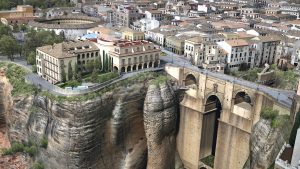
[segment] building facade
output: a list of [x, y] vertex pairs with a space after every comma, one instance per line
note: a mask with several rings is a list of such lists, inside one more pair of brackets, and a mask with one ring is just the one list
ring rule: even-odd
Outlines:
[[0, 18], [2, 23], [7, 25], [22, 24], [26, 24], [31, 21], [37, 18], [34, 16], [33, 7], [29, 5], [19, 5], [15, 8], [17, 9], [5, 11], [0, 11]]
[[111, 57], [113, 61], [113, 69], [114, 71], [123, 72], [129, 72], [143, 69], [159, 67], [160, 63], [159, 56], [161, 51], [154, 46], [154, 44], [148, 41], [143, 40], [139, 41], [130, 41], [122, 40], [124, 41], [119, 41], [114, 44], [112, 50], [113, 51], [109, 51], [109, 57]]
[[[85, 65], [90, 61], [95, 61], [96, 59], [100, 59], [99, 54], [99, 49], [93, 42], [87, 41], [80, 41], [78, 42], [65, 42], [57, 44], [40, 47], [36, 49], [36, 56], [37, 74], [41, 77], [53, 84], [57, 83], [62, 82], [65, 77], [61, 76], [64, 74], [68, 75], [68, 66], [70, 63], [74, 71], [76, 63], [81, 71], [85, 71]], [[69, 80], [66, 76], [66, 80]]]

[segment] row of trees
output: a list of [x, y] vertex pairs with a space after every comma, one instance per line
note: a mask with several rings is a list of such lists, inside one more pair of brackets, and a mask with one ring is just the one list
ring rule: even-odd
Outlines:
[[55, 35], [57, 34], [53, 31], [46, 31], [44, 30], [36, 31], [32, 29], [29, 29], [25, 36], [25, 41], [23, 45], [22, 46], [22, 52], [26, 59], [29, 64], [34, 65], [35, 63], [35, 54], [36, 48], [41, 46], [48, 45], [52, 45], [55, 43], [60, 43], [64, 41], [65, 40], [64, 35], [65, 34]]
[[[112, 59], [106, 55], [102, 57], [102, 61], [101, 59], [91, 60], [87, 62], [84, 66], [79, 66], [76, 62], [73, 69], [73, 67], [70, 60], [67, 67], [68, 71], [68, 73], [65, 72], [65, 65], [63, 65], [62, 74], [62, 82], [71, 81], [71, 80], [74, 81], [81, 82], [82, 80], [82, 74], [85, 73], [92, 73], [91, 76], [92, 81], [95, 82], [97, 78], [99, 72], [104, 73], [113, 71], [112, 70]], [[103, 60], [103, 64], [102, 62]]]
[[1, 24], [0, 25], [0, 50], [1, 54], [7, 56], [10, 60], [14, 60], [14, 55], [18, 53], [21, 53], [21, 47], [13, 36], [12, 31], [8, 26]]
[[14, 38], [13, 33], [9, 26], [4, 25], [0, 23], [0, 50], [1, 54], [7, 56], [10, 60], [14, 60], [14, 56], [17, 54], [23, 55], [26, 59], [29, 64], [34, 65], [35, 63], [35, 52], [36, 48], [42, 46], [47, 45], [51, 45], [55, 43], [59, 43], [65, 41], [64, 34], [56, 35], [54, 31], [43, 31], [45, 30], [37, 31], [30, 29], [26, 34], [24, 43], [18, 43], [16, 39]]

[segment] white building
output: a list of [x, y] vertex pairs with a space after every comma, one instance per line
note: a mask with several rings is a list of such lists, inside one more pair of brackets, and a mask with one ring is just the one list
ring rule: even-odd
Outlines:
[[198, 11], [208, 13], [212, 12], [212, 9], [210, 5], [208, 4], [201, 4], [203, 5], [198, 5]]
[[161, 23], [157, 20], [151, 19], [141, 19], [141, 20], [134, 22], [132, 26], [131, 25], [132, 29], [139, 31], [145, 32], [153, 29], [159, 28], [160, 24]]
[[248, 42], [246, 40], [242, 39], [238, 39], [236, 40], [230, 40], [221, 42], [217, 42], [218, 45], [220, 49], [221, 49], [226, 53], [225, 62], [227, 63], [230, 70], [236, 71], [243, 65], [241, 64], [246, 64], [248, 68], [253, 67], [253, 59], [252, 55], [249, 54], [250, 50], [250, 46]]

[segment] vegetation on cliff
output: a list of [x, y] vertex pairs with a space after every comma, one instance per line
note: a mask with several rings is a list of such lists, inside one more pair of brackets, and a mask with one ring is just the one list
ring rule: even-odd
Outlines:
[[[290, 70], [284, 71], [280, 70], [275, 66], [277, 65], [272, 65], [271, 64], [270, 69], [275, 71], [274, 77], [275, 81], [273, 85], [273, 86], [277, 88], [289, 90], [293, 90], [296, 89], [297, 84], [299, 76], [294, 70]], [[264, 69], [260, 68], [255, 68], [257, 67], [244, 71], [238, 71], [230, 72], [230, 75], [250, 81], [255, 82], [258, 80], [258, 73], [259, 73]]]
[[29, 143], [13, 143], [11, 147], [7, 149], [4, 149], [3, 151], [3, 155], [12, 155], [19, 152], [21, 153], [25, 153], [31, 156], [31, 157], [35, 156], [38, 150], [37, 145], [31, 141], [27, 142]]
[[132, 77], [127, 78], [116, 83], [110, 85], [105, 88], [95, 92], [91, 92], [87, 94], [68, 97], [64, 96], [57, 96], [52, 94], [48, 92], [42, 91], [44, 92], [39, 93], [39, 95], [44, 96], [56, 101], [82, 101], [91, 100], [104, 94], [104, 93], [113, 91], [115, 92], [121, 88], [119, 87], [126, 87], [134, 85], [141, 84], [145, 85], [149, 83], [148, 82], [160, 76], [161, 75], [160, 73], [152, 72], [143, 72], [145, 73], [140, 73]]
[[272, 110], [274, 109], [270, 107], [266, 107], [264, 108], [263, 108], [261, 112], [261, 116], [262, 118], [267, 120], [271, 122], [271, 127], [273, 128], [277, 128], [281, 127], [287, 122], [288, 118], [289, 117], [285, 116], [279, 115], [279, 111], [277, 110]]
[[168, 80], [167, 76], [159, 75], [161, 76], [156, 77], [155, 79], [151, 80], [150, 84], [153, 85], [159, 86], [161, 84], [167, 81]]
[[33, 94], [36, 88], [32, 85], [26, 83], [25, 80], [25, 76], [30, 72], [15, 64], [3, 62], [0, 62], [0, 68], [5, 68], [6, 70], [6, 76], [9, 80], [9, 81], [13, 88], [12, 92], [12, 96], [16, 96], [31, 95]]

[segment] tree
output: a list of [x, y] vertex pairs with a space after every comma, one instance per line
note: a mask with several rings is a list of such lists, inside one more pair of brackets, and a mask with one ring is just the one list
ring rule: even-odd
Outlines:
[[95, 61], [94, 65], [96, 69], [98, 69], [100, 72], [102, 69], [102, 64], [100, 59], [98, 57]]
[[13, 37], [5, 35], [3, 35], [0, 40], [0, 50], [4, 55], [9, 56], [7, 57], [11, 60], [14, 60], [14, 55], [19, 52], [20, 47], [19, 46], [17, 42]]
[[296, 137], [297, 135], [297, 130], [299, 129], [300, 125], [300, 113], [299, 111], [296, 115], [295, 122], [291, 131], [291, 132], [289, 140], [289, 144], [292, 146], [294, 146]]
[[24, 24], [23, 23], [20, 27], [20, 30], [24, 32], [27, 30], [27, 26]]
[[78, 82], [82, 82], [82, 74], [80, 70], [77, 74], [77, 80]]
[[62, 69], [61, 74], [61, 80], [64, 84], [66, 81], [66, 77], [65, 66], [66, 65], [62, 64], [61, 69]]
[[71, 80], [73, 76], [73, 71], [71, 61], [69, 61], [68, 66], [68, 80]]
[[16, 24], [14, 24], [13, 27], [13, 32], [15, 33], [20, 31], [19, 26]]
[[[55, 43], [59, 43], [63, 42], [64, 38], [60, 36], [55, 34], [55, 32], [51, 31], [44, 31], [46, 30], [36, 31], [32, 29], [31, 29], [26, 33], [25, 37], [25, 41], [23, 45], [23, 51], [25, 54], [26, 58], [28, 58], [28, 56], [30, 53], [31, 52], [35, 52], [36, 48], [41, 46], [48, 45], [52, 45]], [[1, 27], [0, 29], [0, 35], [1, 33]]]
[[4, 25], [0, 23], [0, 39], [3, 35], [12, 36], [12, 30], [10, 29], [11, 28], [6, 25]]
[[26, 59], [28, 64], [33, 65], [36, 63], [36, 57], [35, 52], [30, 52]]
[[98, 82], [97, 81], [97, 76], [98, 78], [97, 71], [98, 70], [94, 69], [91, 76], [91, 81], [94, 83]]
[[112, 58], [108, 57], [108, 66], [107, 71], [110, 72], [111, 70], [111, 59]]
[[103, 64], [102, 71], [105, 72], [106, 72], [106, 59], [105, 55], [102, 56], [103, 60], [102, 58], [103, 62]]
[[92, 72], [94, 69], [94, 61], [92, 60], [88, 61], [86, 64], [86, 68], [88, 72]]

